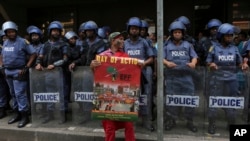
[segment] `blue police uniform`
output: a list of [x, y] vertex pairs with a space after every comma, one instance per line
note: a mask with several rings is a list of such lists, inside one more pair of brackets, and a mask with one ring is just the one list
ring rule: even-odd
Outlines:
[[[140, 106], [139, 114], [142, 116], [143, 120], [145, 119], [145, 122], [147, 122], [152, 119], [152, 113], [151, 115], [152, 105], [152, 70], [151, 66], [146, 66], [142, 71], [142, 78], [141, 85], [142, 91], [141, 95], [143, 96], [144, 94], [146, 97], [147, 102], [146, 100], [147, 105]], [[149, 46], [148, 42], [144, 39], [140, 37], [139, 37], [137, 41], [135, 42], [131, 41], [130, 39], [126, 39], [124, 43], [124, 50], [130, 57], [135, 58], [142, 60], [146, 60], [150, 57], [154, 57], [154, 53], [152, 47]], [[152, 128], [146, 126], [151, 126], [150, 124], [148, 125], [144, 125], [148, 128]], [[141, 102], [144, 100], [140, 101]], [[149, 123], [144, 123], [147, 124]], [[149, 129], [152, 130], [154, 129]]]
[[18, 109], [20, 111], [28, 111], [29, 107], [27, 99], [26, 92], [27, 81], [22, 80], [19, 75], [19, 71], [25, 67], [27, 55], [34, 54], [35, 52], [34, 48], [30, 47], [25, 41], [22, 37], [17, 37], [15, 41], [13, 42], [9, 40], [5, 41], [3, 45], [3, 51], [2, 51], [4, 67], [6, 67], [5, 72], [7, 79], [8, 85], [9, 85], [13, 101], [12, 105], [14, 109]]
[[32, 44], [29, 45], [34, 48], [36, 52], [36, 53], [38, 56], [43, 54], [43, 48], [44, 44], [40, 43], [38, 45]]
[[[187, 65], [193, 58], [197, 58], [197, 55], [192, 46], [189, 42], [185, 41], [183, 41], [177, 46], [171, 41], [169, 41], [169, 42], [164, 48], [165, 57], [164, 58], [168, 61], [175, 63], [177, 66], [174, 68], [170, 69], [166, 69], [165, 76], [165, 84], [166, 82], [165, 89], [165, 94], [168, 95], [189, 95], [194, 96], [194, 92], [195, 92], [194, 88], [194, 84], [192, 74], [190, 74], [191, 70]], [[167, 106], [167, 116], [174, 120], [178, 118], [178, 114], [180, 109], [180, 107]], [[193, 119], [194, 115], [194, 108], [186, 107], [185, 108], [184, 115], [186, 119], [191, 120]]]
[[[234, 96], [232, 97], [238, 96], [238, 86], [237, 73], [237, 69], [238, 65], [242, 63], [242, 59], [238, 49], [236, 46], [232, 45], [231, 44], [226, 47], [224, 47], [219, 43], [214, 43], [212, 47], [210, 48], [207, 59], [206, 60], [207, 63], [214, 63], [218, 66], [218, 70], [210, 72], [209, 92], [209, 96]], [[233, 123], [236, 117], [235, 109], [230, 108], [226, 108], [225, 110], [227, 119], [229, 123]], [[208, 111], [208, 116], [210, 124], [214, 124], [217, 114], [217, 109], [215, 108], [209, 108]], [[214, 133], [215, 132], [214, 128], [216, 127], [211, 127], [208, 132]]]
[[[28, 55], [32, 55], [36, 54], [34, 48], [31, 48], [25, 39], [24, 39], [20, 37], [18, 35], [14, 41], [8, 40], [5, 41], [3, 45], [2, 55], [3, 57], [3, 64], [5, 68], [6, 80], [10, 89], [10, 93], [12, 97], [12, 106], [15, 111], [16, 111], [15, 116], [8, 121], [9, 124], [11, 124], [21, 119], [21, 120], [18, 125], [19, 129], [25, 126], [29, 121], [28, 115], [29, 105], [27, 93], [27, 73], [28, 69], [26, 66], [27, 61], [27, 57]], [[21, 70], [26, 70], [26, 74], [19, 74]], [[33, 55], [32, 58], [33, 60]]]

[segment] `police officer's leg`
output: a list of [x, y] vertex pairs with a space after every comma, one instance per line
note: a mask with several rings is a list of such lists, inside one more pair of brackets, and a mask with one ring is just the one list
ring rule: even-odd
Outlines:
[[25, 80], [14, 80], [13, 84], [14, 84], [15, 93], [16, 99], [18, 105], [18, 109], [21, 114], [21, 119], [18, 125], [18, 128], [22, 128], [23, 127], [28, 123], [29, 123], [29, 114], [28, 116], [29, 108], [29, 104], [27, 95], [26, 90], [27, 92], [27, 81]]
[[[193, 119], [195, 115], [195, 109], [192, 107], [185, 107], [184, 111], [184, 115], [187, 121], [187, 127], [190, 131], [195, 132], [197, 132], [198, 129], [197, 128], [193, 123]], [[189, 77], [191, 78], [184, 81], [183, 80], [182, 89], [183, 92], [181, 93], [184, 95], [189, 95], [194, 96], [194, 92], [195, 92], [194, 88], [194, 84], [191, 77]]]
[[[178, 117], [178, 115], [181, 109], [181, 107], [175, 106], [167, 106], [166, 104], [165, 115], [166, 118], [165, 123], [165, 130], [170, 130], [176, 126], [176, 120]], [[170, 95], [175, 95], [179, 93], [180, 91], [180, 87], [176, 84], [179, 83], [175, 80], [175, 76], [170, 75], [164, 78], [166, 79], [165, 84], [166, 82], [165, 89], [165, 96]]]
[[[223, 81], [217, 80], [218, 79], [214, 76], [213, 75], [210, 79], [209, 86], [210, 90], [209, 88], [209, 96], [218, 96], [223, 93]], [[208, 107], [208, 123], [209, 121], [208, 129], [208, 133], [213, 134], [215, 134], [216, 130], [216, 126], [215, 122], [217, 115], [217, 110], [216, 108], [212, 108]], [[209, 98], [208, 96], [208, 100], [209, 101]], [[208, 104], [210, 103], [208, 102]]]
[[11, 124], [16, 122], [20, 120], [21, 119], [21, 115], [18, 109], [18, 106], [15, 94], [14, 85], [14, 81], [12, 76], [7, 76], [6, 80], [10, 89], [10, 93], [12, 98], [12, 106], [14, 110], [14, 114], [12, 118], [8, 121], [8, 124]]
[[[233, 80], [225, 82], [228, 90], [228, 94], [230, 94], [227, 96], [232, 96], [234, 97], [239, 96], [238, 89], [238, 81], [236, 80]], [[229, 130], [229, 125], [234, 124], [235, 124], [236, 117], [236, 113], [235, 109], [230, 108], [226, 108], [228, 109], [225, 109], [226, 113], [226, 115], [228, 122], [227, 127]]]
[[[45, 86], [46, 92], [54, 92], [59, 91], [55, 89], [58, 87], [57, 84], [56, 80], [60, 80], [59, 79], [54, 77], [58, 75], [54, 75], [54, 73], [52, 72], [47, 72], [45, 75]], [[42, 122], [43, 124], [47, 123], [52, 120], [54, 120], [54, 118], [55, 104], [53, 103], [46, 103], [47, 105], [46, 104], [47, 108], [47, 113], [45, 117], [43, 118]]]
[[154, 130], [154, 128], [152, 124], [152, 110], [151, 112], [152, 108], [152, 101], [153, 103], [152, 98], [152, 68], [148, 66], [144, 70], [143, 68], [142, 74], [144, 78], [142, 83], [144, 91], [143, 89], [143, 91], [142, 95], [145, 95], [147, 101], [145, 106], [143, 106], [142, 113], [143, 113], [142, 116], [142, 121], [143, 127], [144, 127], [149, 130], [152, 131]]
[[0, 119], [4, 118], [6, 115], [7, 100], [7, 98], [6, 94], [7, 94], [5, 89], [4, 84], [5, 79], [2, 77], [2, 79], [0, 75]]

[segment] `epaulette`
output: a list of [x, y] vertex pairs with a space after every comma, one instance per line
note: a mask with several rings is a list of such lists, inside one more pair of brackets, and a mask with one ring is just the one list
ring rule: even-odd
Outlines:
[[24, 39], [24, 40], [26, 44], [30, 44], [30, 42], [26, 39]]
[[209, 51], [210, 52], [212, 52], [214, 48], [214, 46], [210, 46]]

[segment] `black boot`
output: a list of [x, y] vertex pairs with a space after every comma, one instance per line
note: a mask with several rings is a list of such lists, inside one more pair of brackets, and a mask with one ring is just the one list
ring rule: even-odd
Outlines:
[[60, 111], [60, 120], [59, 124], [61, 124], [65, 123], [67, 119], [66, 118], [66, 112], [64, 111]]
[[47, 115], [45, 116], [42, 122], [42, 124], [48, 123], [49, 121], [54, 120], [54, 115], [53, 111], [48, 111]]
[[197, 127], [193, 124], [193, 120], [188, 120], [186, 126], [190, 131], [194, 132], [194, 133], [198, 131]]
[[210, 134], [215, 134], [216, 130], [215, 120], [213, 119], [209, 119], [208, 132]]
[[0, 107], [0, 119], [4, 118], [6, 115], [6, 111], [4, 107]]
[[169, 119], [166, 121], [165, 130], [169, 131], [173, 129], [171, 128], [174, 128], [176, 125], [176, 121], [173, 119]]
[[21, 113], [21, 117], [22, 117], [20, 121], [19, 122], [17, 127], [20, 128], [24, 127], [24, 126], [30, 122], [29, 118], [29, 114], [28, 111], [22, 111]]
[[11, 124], [16, 122], [20, 120], [21, 120], [21, 116], [20, 112], [16, 109], [14, 115], [8, 122], [8, 124]]

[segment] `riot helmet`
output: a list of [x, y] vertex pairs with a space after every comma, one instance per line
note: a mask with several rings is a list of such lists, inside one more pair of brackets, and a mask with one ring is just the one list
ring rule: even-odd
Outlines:
[[84, 28], [85, 22], [83, 23], [79, 26], [78, 32], [84, 32]]
[[148, 25], [147, 21], [143, 20], [141, 20], [141, 28], [145, 28], [148, 29], [149, 25]]
[[169, 31], [172, 35], [173, 30], [175, 30], [179, 29], [183, 31], [183, 33], [186, 29], [185, 25], [181, 22], [179, 21], [175, 21], [171, 23], [169, 27]]
[[107, 38], [105, 30], [102, 28], [98, 28], [98, 33], [97, 33], [99, 37], [103, 39]]
[[34, 34], [32, 33], [38, 34], [41, 38], [42, 34], [42, 31], [37, 27], [32, 25], [28, 27], [26, 31], [27, 31], [29, 35]]
[[182, 22], [185, 26], [187, 28], [191, 27], [190, 26], [190, 20], [185, 16], [181, 16], [177, 18], [176, 21], [178, 21]]
[[4, 24], [3, 22], [2, 29], [6, 34], [6, 30], [11, 29], [16, 30], [17, 32], [18, 28], [17, 25], [15, 25], [17, 24], [11, 21], [6, 21]]
[[63, 26], [61, 22], [57, 21], [54, 21], [50, 23], [48, 27], [48, 33], [50, 34], [52, 29], [59, 29], [60, 33], [63, 29]]
[[88, 21], [83, 25], [83, 29], [84, 31], [89, 30], [93, 30], [97, 33], [98, 28], [97, 24], [93, 21]]
[[217, 36], [218, 39], [221, 39], [222, 36], [226, 34], [237, 34], [241, 31], [240, 30], [239, 28], [234, 26], [234, 25], [227, 23], [223, 23], [225, 24], [220, 25], [218, 29]]
[[77, 34], [73, 31], [69, 31], [64, 35], [67, 40], [68, 40], [74, 37], [77, 38], [78, 38]]
[[127, 23], [127, 31], [129, 34], [129, 30], [131, 26], [135, 26], [140, 28], [138, 29], [140, 29], [142, 25], [141, 20], [137, 17], [131, 17]]
[[222, 24], [220, 20], [216, 19], [211, 19], [207, 24], [207, 29], [210, 29], [214, 27], [218, 27], [217, 28]]

